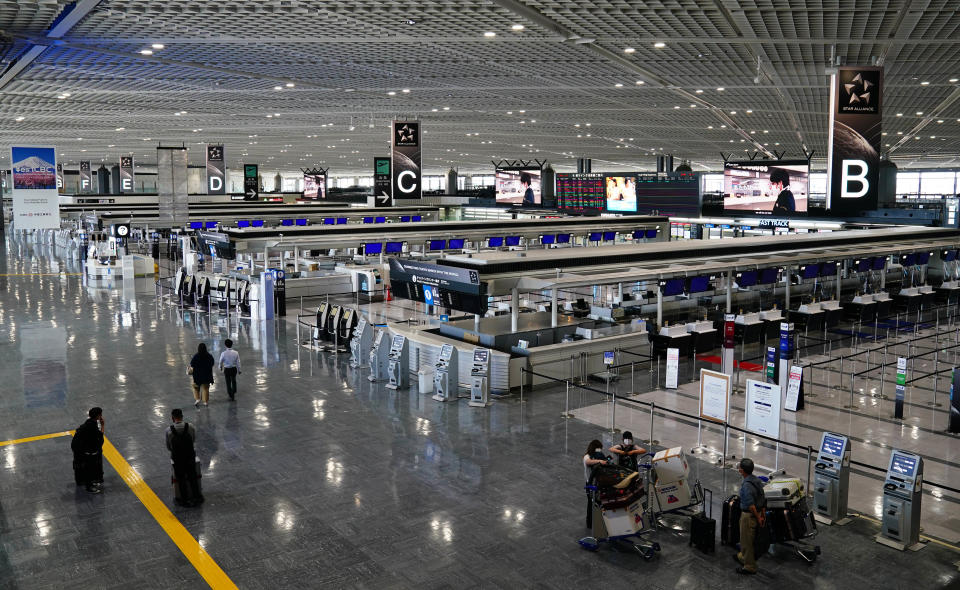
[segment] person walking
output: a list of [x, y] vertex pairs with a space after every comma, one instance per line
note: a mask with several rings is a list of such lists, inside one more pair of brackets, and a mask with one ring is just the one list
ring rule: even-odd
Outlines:
[[88, 411], [88, 419], [76, 429], [70, 445], [74, 455], [73, 464], [76, 484], [85, 486], [86, 491], [94, 494], [102, 492], [103, 477], [102, 448], [104, 440], [104, 422], [102, 408], [94, 407]]
[[758, 527], [765, 527], [765, 509], [766, 503], [761, 480], [753, 475], [754, 467], [753, 461], [748, 458], [744, 458], [739, 462], [738, 471], [743, 478], [739, 494], [740, 500], [741, 515], [739, 524], [740, 528], [740, 552], [735, 555], [736, 561], [742, 565], [735, 570], [738, 574], [753, 575], [758, 571], [755, 552], [755, 543]]
[[240, 368], [240, 361], [239, 354], [232, 348], [233, 342], [230, 338], [223, 341], [226, 348], [221, 354], [219, 360], [219, 369], [223, 372], [229, 398], [232, 402], [235, 398], [237, 387], [236, 376], [241, 373]]
[[178, 505], [189, 506], [196, 506], [204, 501], [201, 491], [195, 449], [196, 431], [194, 427], [183, 420], [182, 409], [173, 409], [171, 415], [173, 423], [166, 431], [166, 445], [171, 454], [175, 487], [175, 501]]
[[213, 376], [214, 358], [208, 353], [205, 343], [200, 343], [196, 354], [192, 357], [188, 370], [188, 374], [192, 375], [193, 381], [192, 387], [195, 400], [195, 406], [199, 408], [202, 401], [204, 407], [208, 406], [210, 385], [214, 382]]

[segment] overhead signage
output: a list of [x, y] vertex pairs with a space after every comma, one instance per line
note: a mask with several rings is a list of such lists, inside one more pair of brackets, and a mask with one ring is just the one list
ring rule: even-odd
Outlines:
[[224, 145], [207, 144], [206, 149], [207, 194], [226, 194], [225, 180], [226, 178]]
[[40, 229], [55, 229], [60, 228], [59, 203], [56, 174], [56, 151], [54, 147], [11, 147], [13, 198], [13, 217], [14, 227], [21, 230]]
[[392, 197], [394, 201], [398, 199], [420, 199], [422, 195], [421, 148], [421, 136], [420, 121], [394, 121], [392, 128], [392, 171]]
[[[790, 225], [790, 221], [786, 219], [761, 218], [757, 220], [757, 225], [761, 227], [779, 227], [788, 228]], [[749, 227], [745, 227], [744, 229], [749, 229]]]
[[678, 385], [679, 359], [679, 348], [667, 348], [666, 365], [665, 388], [670, 389], [676, 389]]
[[727, 422], [731, 384], [730, 375], [701, 368], [700, 381], [700, 395], [699, 412], [700, 418], [720, 423]]
[[746, 380], [746, 397], [745, 428], [754, 433], [774, 438], [779, 438], [781, 410], [781, 392], [778, 386], [755, 380], [750, 379]]
[[615, 351], [603, 351], [603, 364], [606, 366], [611, 366], [615, 364]]
[[808, 206], [809, 164], [808, 160], [748, 160], [744, 161], [724, 161], [723, 209], [725, 213], [738, 214], [751, 213], [757, 215], [790, 216], [803, 215], [807, 213]]
[[257, 200], [259, 196], [259, 179], [258, 164], [244, 164], [244, 200]]
[[81, 193], [90, 192], [93, 190], [92, 181], [91, 166], [89, 161], [79, 161], [79, 189]]
[[134, 192], [134, 159], [132, 155], [120, 156], [120, 166], [119, 170], [120, 174], [120, 178], [119, 193], [121, 194]]
[[63, 164], [59, 162], [57, 163], [56, 180], [58, 193], [63, 194], [64, 190]]
[[0, 192], [6, 192], [7, 188], [7, 170], [3, 168], [0, 172]]
[[393, 203], [391, 195], [391, 159], [387, 157], [376, 157], [374, 160], [374, 193], [377, 206], [392, 206]]
[[486, 285], [480, 282], [477, 271], [422, 262], [391, 258], [389, 262], [390, 266], [390, 279], [393, 295], [397, 297], [437, 305], [470, 313], [482, 314], [486, 312], [488, 298], [486, 292]]
[[828, 139], [828, 208], [831, 214], [837, 216], [856, 214], [863, 211], [871, 211], [877, 209], [880, 156], [883, 71], [882, 67], [868, 66], [837, 67], [837, 72], [831, 76], [830, 112], [830, 135]]
[[800, 400], [802, 384], [802, 372], [803, 368], [798, 366], [790, 366], [789, 377], [786, 392], [786, 397], [784, 405], [785, 409], [796, 412], [803, 407]]

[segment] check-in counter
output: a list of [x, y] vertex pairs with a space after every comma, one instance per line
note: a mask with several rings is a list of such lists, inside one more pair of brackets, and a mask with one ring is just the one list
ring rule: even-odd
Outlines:
[[750, 313], [742, 314], [735, 316], [735, 341], [740, 343], [755, 342], [760, 340], [765, 326], [764, 320], [760, 319], [760, 312], [752, 312]]
[[874, 299], [874, 295], [870, 294], [857, 295], [849, 302], [843, 306], [845, 316], [850, 320], [854, 322], [864, 322], [871, 321], [876, 317], [877, 303]]
[[798, 330], [804, 330], [808, 332], [821, 330], [823, 328], [825, 312], [821, 308], [821, 304], [815, 301], [814, 303], [802, 304], [796, 311], [792, 312], [790, 316]]
[[691, 354], [708, 352], [717, 347], [718, 339], [718, 332], [711, 321], [707, 320], [690, 322], [685, 325], [687, 332], [691, 335], [692, 339]]
[[876, 305], [875, 312], [877, 318], [885, 318], [891, 314], [893, 307], [893, 300], [887, 292], [874, 293], [873, 300]]
[[909, 287], [900, 290], [900, 292], [895, 295], [896, 309], [899, 312], [905, 312], [909, 314], [917, 312], [922, 304], [923, 296], [918, 287]]
[[678, 348], [680, 356], [690, 356], [692, 353], [693, 336], [687, 332], [687, 328], [685, 324], [677, 324], [670, 326], [664, 326], [660, 328], [653, 341], [653, 350], [655, 355], [662, 357], [666, 357], [666, 352], [668, 348]]
[[921, 305], [923, 309], [929, 309], [934, 305], [936, 296], [935, 289], [930, 285], [923, 285], [917, 288], [921, 296]]
[[768, 339], [775, 339], [779, 338], [780, 328], [780, 324], [784, 321], [783, 310], [775, 308], [770, 310], [763, 310], [759, 312], [759, 317], [764, 323], [763, 331]]
[[827, 300], [820, 303], [820, 307], [824, 314], [824, 322], [827, 328], [836, 327], [840, 322], [842, 318], [843, 312], [840, 302], [836, 300]]
[[[603, 352], [622, 350], [634, 350], [649, 343], [649, 337], [647, 331], [643, 324], [620, 324], [591, 329], [589, 336], [579, 340], [570, 340], [528, 348], [524, 350], [513, 349], [515, 354], [525, 356], [528, 368], [537, 373], [563, 379], [569, 376], [570, 357], [577, 357], [573, 368], [575, 375], [581, 370], [579, 356], [583, 352], [587, 353], [585, 358], [586, 366], [582, 368], [586, 375], [604, 373], [608, 368], [603, 363]], [[526, 384], [534, 386], [552, 383], [550, 379], [527, 373]], [[624, 364], [641, 358], [623, 355], [617, 362]]]
[[953, 305], [957, 303], [960, 298], [960, 281], [954, 280], [947, 281], [944, 281], [935, 291], [935, 301], [940, 303]]

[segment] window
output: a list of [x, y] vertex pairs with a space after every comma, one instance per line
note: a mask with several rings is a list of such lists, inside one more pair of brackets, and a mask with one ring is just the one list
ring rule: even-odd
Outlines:
[[827, 173], [811, 173], [809, 176], [809, 195], [821, 195], [825, 196], [827, 192]]
[[702, 174], [703, 184], [702, 193], [721, 193], [723, 190], [723, 174]]
[[956, 173], [952, 171], [944, 172], [934, 171], [920, 172], [920, 194], [926, 196], [939, 196], [943, 195], [950, 196], [956, 194]]
[[896, 193], [898, 197], [916, 197], [919, 193], [919, 182], [920, 174], [916, 172], [900, 172], [897, 174], [896, 189]]

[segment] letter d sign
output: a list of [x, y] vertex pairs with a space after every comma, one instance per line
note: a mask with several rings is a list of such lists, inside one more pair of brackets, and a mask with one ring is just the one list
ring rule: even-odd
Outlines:
[[[867, 181], [868, 165], [864, 160], [843, 160], [841, 170], [841, 198], [860, 198], [867, 194], [870, 187], [868, 179]], [[855, 183], [859, 184], [859, 191], [849, 191], [850, 183]], [[855, 167], [858, 171], [855, 174], [850, 170]]]
[[209, 191], [215, 191], [220, 190], [223, 186], [223, 179], [219, 177], [215, 176], [211, 176], [209, 179]]

